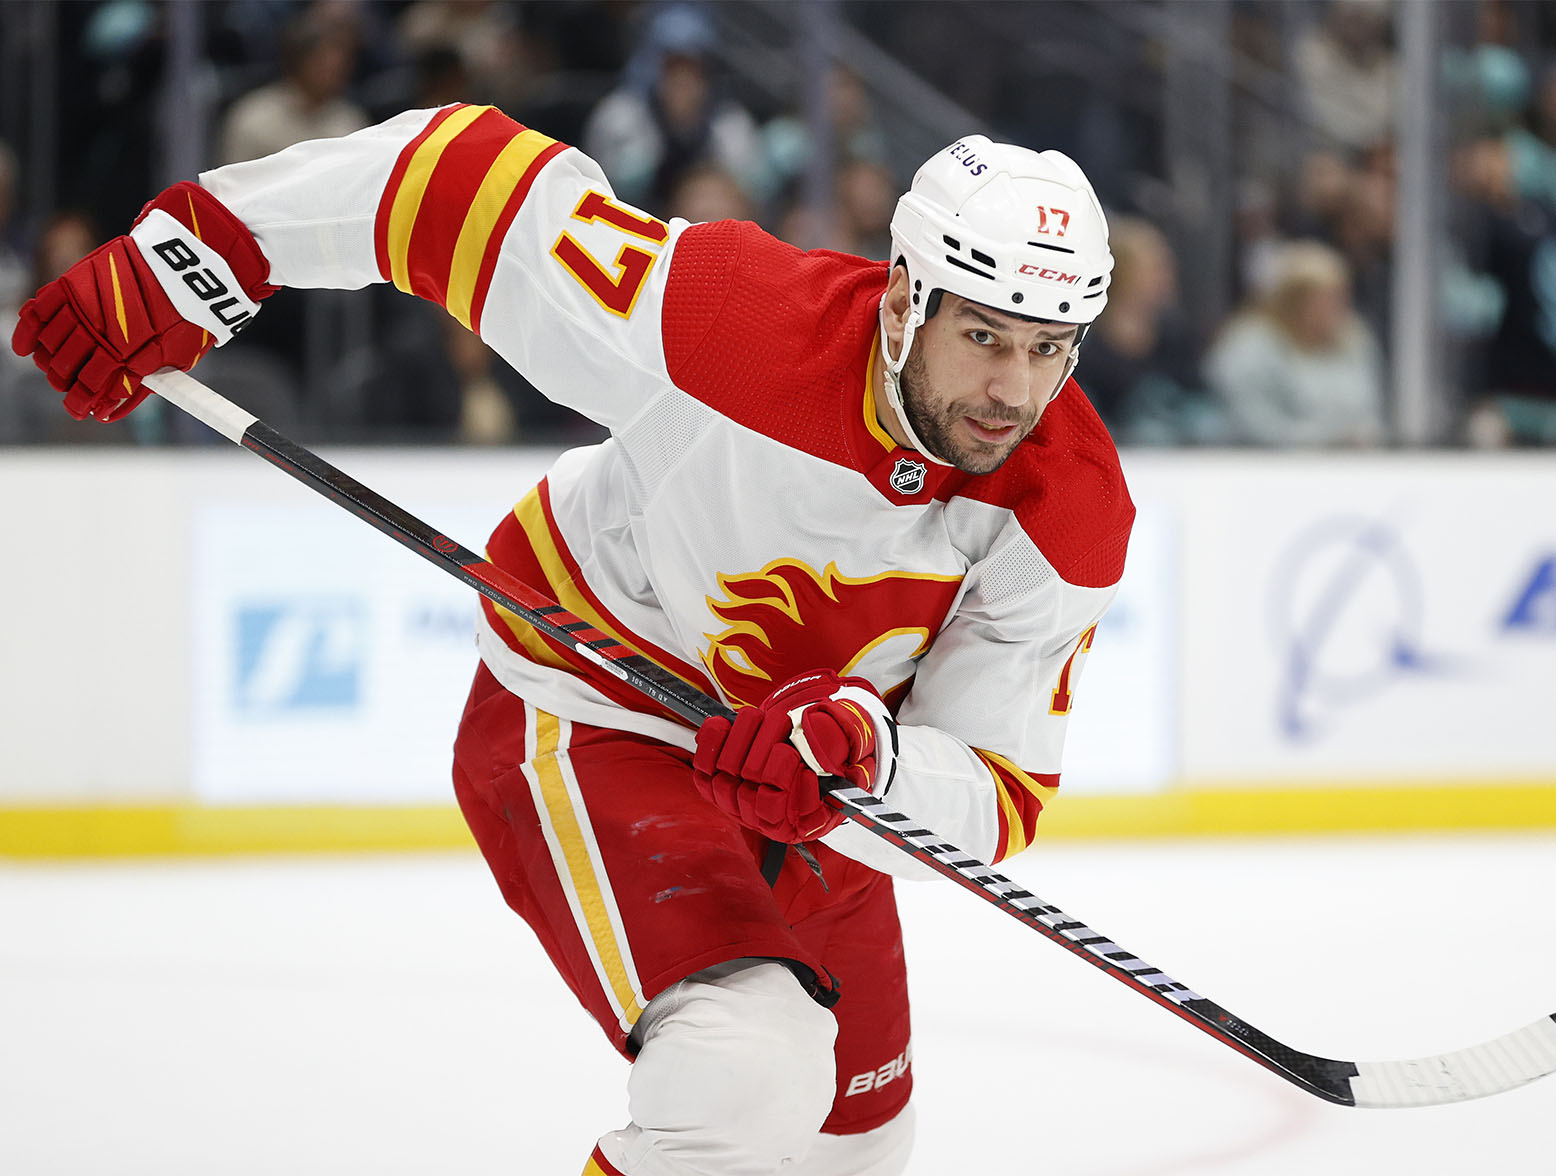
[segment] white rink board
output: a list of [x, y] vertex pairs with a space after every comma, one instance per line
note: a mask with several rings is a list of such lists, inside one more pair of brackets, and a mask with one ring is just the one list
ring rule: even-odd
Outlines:
[[[454, 637], [444, 576], [420, 558], [264, 462], [224, 444], [218, 449], [170, 452], [0, 451], [0, 544], [21, 556], [0, 582], [0, 608], [10, 621], [0, 638], [0, 802], [66, 804], [131, 800], [193, 800], [198, 762], [204, 798], [261, 801], [449, 799], [448, 746], [474, 663], [472, 628]], [[326, 460], [478, 552], [497, 521], [548, 469], [558, 450], [323, 451]], [[306, 689], [308, 664], [256, 640], [250, 649], [269, 658], [260, 673], [238, 678], [237, 627], [247, 604], [251, 634], [264, 631], [266, 604], [277, 610], [271, 640], [323, 624], [328, 658], [340, 658], [345, 641], [370, 665], [358, 681], [375, 712], [321, 717], [281, 705]], [[436, 703], [445, 711], [423, 717], [417, 675], [462, 656], [464, 681]], [[378, 770], [389, 757], [426, 764], [440, 742], [442, 760], [432, 780], [407, 786], [404, 773], [339, 772], [343, 757]], [[250, 528], [214, 538], [224, 511]], [[368, 629], [333, 628], [341, 617], [359, 617]]]
[[[1104, 620], [1080, 677], [1064, 773], [1070, 794], [1157, 791], [1175, 786], [1288, 787], [1295, 783], [1510, 782], [1556, 780], [1556, 727], [1547, 720], [1556, 676], [1556, 460], [1539, 455], [1297, 455], [1187, 452], [1124, 455], [1140, 521], [1114, 614]], [[249, 454], [217, 449], [178, 452], [6, 451], [0, 457], [0, 543], [12, 555], [0, 584], [0, 804], [199, 799], [206, 802], [446, 801], [450, 737], [474, 659], [465, 624], [474, 599], [430, 565]], [[477, 550], [497, 520], [549, 467], [554, 451], [330, 451], [342, 469]]]
[[1163, 501], [1139, 502], [1125, 577], [1109, 611], [1098, 626], [1092, 649], [1076, 662], [1080, 669], [1074, 677], [1075, 697], [1066, 735], [1063, 778], [1066, 795], [1110, 793], [1144, 794], [1163, 790], [1173, 779], [1176, 762], [1175, 698], [1178, 669], [1177, 654], [1178, 531], [1176, 511]]

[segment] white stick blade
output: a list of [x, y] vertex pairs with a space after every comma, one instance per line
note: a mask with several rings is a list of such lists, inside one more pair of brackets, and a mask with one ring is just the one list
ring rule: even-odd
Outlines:
[[1383, 1108], [1434, 1105], [1480, 1098], [1515, 1088], [1556, 1071], [1556, 1023], [1549, 1015], [1523, 1028], [1483, 1044], [1427, 1058], [1391, 1062], [1357, 1063], [1359, 1073], [1350, 1083], [1357, 1107]]

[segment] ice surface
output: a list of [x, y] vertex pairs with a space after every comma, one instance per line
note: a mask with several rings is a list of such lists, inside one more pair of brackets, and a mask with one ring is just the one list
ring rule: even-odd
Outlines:
[[[474, 854], [67, 865], [0, 862], [0, 1171], [10, 1176], [415, 1173], [575, 1176], [597, 1134], [623, 1121], [625, 1068], [573, 1002]], [[915, 1074], [921, 1138], [911, 1173], [1090, 1176], [1431, 1174], [1547, 1170], [1556, 1078], [1478, 1102], [1406, 1112], [1335, 1108], [1301, 1093], [957, 887], [928, 882], [900, 886], [915, 1000]], [[1006, 868], [1040, 895], [1279, 1039], [1306, 1051], [1367, 1061], [1409, 1057], [1471, 1046], [1556, 1010], [1556, 836], [1041, 844]]]

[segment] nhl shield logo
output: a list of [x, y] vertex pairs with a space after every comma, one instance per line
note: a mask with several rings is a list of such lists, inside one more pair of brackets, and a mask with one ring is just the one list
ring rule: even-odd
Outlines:
[[892, 488], [904, 496], [916, 495], [923, 489], [927, 473], [927, 466], [922, 462], [906, 458], [898, 458], [889, 479]]

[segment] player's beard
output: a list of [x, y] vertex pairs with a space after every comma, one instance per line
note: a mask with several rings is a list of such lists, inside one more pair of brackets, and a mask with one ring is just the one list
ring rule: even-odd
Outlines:
[[[952, 400], [941, 394], [929, 375], [922, 347], [916, 341], [899, 376], [903, 406], [911, 429], [936, 457], [967, 473], [986, 474], [996, 470], [1036, 425], [1041, 409], [1031, 404], [1024, 408]], [[983, 422], [1017, 425], [1009, 440], [996, 443], [984, 441], [957, 431], [961, 421], [970, 415]]]

